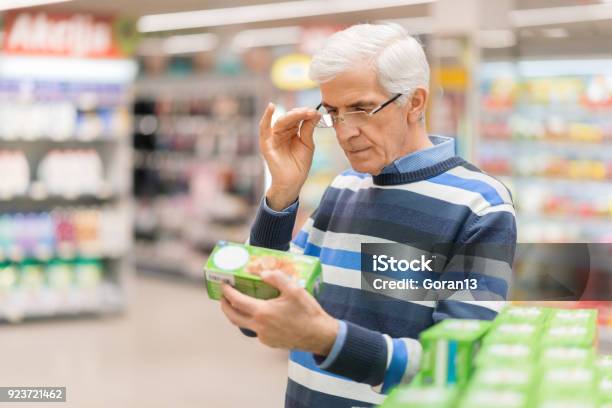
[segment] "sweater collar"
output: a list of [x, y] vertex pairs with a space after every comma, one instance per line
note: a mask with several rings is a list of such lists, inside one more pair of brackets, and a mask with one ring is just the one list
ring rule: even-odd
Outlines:
[[455, 156], [455, 142], [454, 138], [435, 135], [430, 135], [429, 138], [433, 145], [427, 148], [410, 153], [395, 160], [384, 168], [380, 174], [394, 174], [412, 172], [433, 166]]

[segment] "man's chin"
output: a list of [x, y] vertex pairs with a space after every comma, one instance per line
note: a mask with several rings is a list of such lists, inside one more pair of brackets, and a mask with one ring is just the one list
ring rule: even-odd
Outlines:
[[380, 169], [375, 166], [373, 166], [369, 163], [365, 162], [354, 162], [356, 163], [350, 162], [351, 166], [353, 170], [360, 173], [364, 173], [374, 175], [376, 175], [380, 173]]

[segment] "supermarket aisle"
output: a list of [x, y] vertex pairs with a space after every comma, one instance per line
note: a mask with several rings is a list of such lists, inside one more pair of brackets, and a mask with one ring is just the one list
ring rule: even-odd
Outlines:
[[[82, 319], [62, 321], [47, 321], [0, 328], [0, 384], [17, 386], [46, 385], [67, 386], [68, 404], [59, 404], [63, 407], [240, 407], [274, 407], [282, 405], [286, 376], [286, 353], [266, 348], [254, 341], [241, 335], [222, 318], [217, 303], [208, 300], [203, 289], [187, 284], [162, 281], [152, 278], [138, 276], [129, 285], [131, 303], [128, 312], [124, 316], [93, 319]], [[58, 404], [35, 404], [41, 408], [45, 406], [58, 407]], [[3, 404], [2, 406], [22, 406], [23, 404]], [[12, 367], [8, 371], [1, 367]]]

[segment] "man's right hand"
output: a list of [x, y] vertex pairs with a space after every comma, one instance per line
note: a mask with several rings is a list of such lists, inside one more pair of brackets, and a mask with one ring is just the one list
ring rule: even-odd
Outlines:
[[277, 120], [272, 127], [271, 121], [275, 106], [270, 103], [266, 109], [260, 122], [260, 130], [259, 141], [260, 149], [271, 173], [272, 183], [266, 194], [267, 204], [273, 210], [279, 211], [287, 207], [296, 200], [307, 177], [311, 166], [314, 152], [313, 132], [316, 124], [320, 118], [320, 114], [311, 108], [297, 108], [286, 113]]

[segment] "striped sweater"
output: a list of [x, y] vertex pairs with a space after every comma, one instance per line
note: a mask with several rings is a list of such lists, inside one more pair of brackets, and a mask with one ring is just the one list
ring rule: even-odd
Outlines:
[[[319, 257], [323, 266], [324, 289], [317, 299], [326, 312], [340, 321], [340, 332], [329, 356], [318, 356], [299, 350], [291, 350], [285, 407], [368, 407], [380, 404], [391, 387], [409, 381], [419, 369], [421, 347], [418, 341], [419, 332], [448, 317], [458, 318], [493, 319], [507, 294], [516, 239], [516, 225], [511, 197], [504, 185], [455, 155], [428, 166], [406, 171], [396, 170], [373, 176], [349, 170], [337, 176], [325, 192], [319, 206], [291, 242], [291, 230], [295, 221], [295, 210], [272, 214], [262, 205], [251, 231], [250, 244], [297, 252]], [[473, 261], [460, 263], [469, 267], [463, 275], [487, 280], [490, 299], [500, 300], [484, 302], [465, 300], [408, 301], [361, 290], [361, 243], [403, 243], [427, 251], [440, 243], [468, 244], [493, 243], [508, 249], [489, 258], [480, 253]], [[451, 265], [454, 254], [448, 253], [446, 258]], [[490, 277], [487, 273], [488, 269], [495, 271]]]

